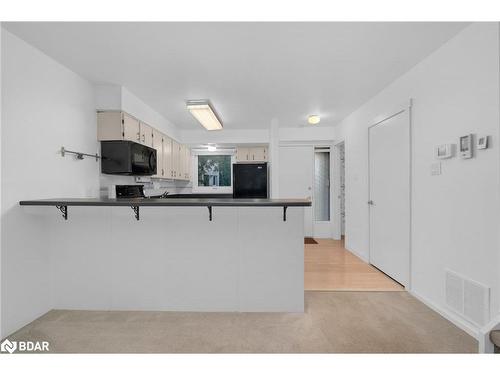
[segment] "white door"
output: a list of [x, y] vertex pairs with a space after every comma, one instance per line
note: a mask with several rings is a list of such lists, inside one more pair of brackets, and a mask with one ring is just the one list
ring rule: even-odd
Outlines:
[[[312, 199], [313, 175], [313, 162], [314, 150], [312, 146], [281, 146], [279, 150], [279, 197], [284, 199], [289, 198], [305, 198]], [[313, 232], [312, 207], [305, 207], [304, 228], [306, 237], [313, 237]]]
[[403, 285], [408, 286], [410, 267], [409, 263], [410, 255], [410, 127], [408, 111], [405, 110], [369, 128], [369, 198], [368, 202], [370, 214], [370, 262], [385, 273]]

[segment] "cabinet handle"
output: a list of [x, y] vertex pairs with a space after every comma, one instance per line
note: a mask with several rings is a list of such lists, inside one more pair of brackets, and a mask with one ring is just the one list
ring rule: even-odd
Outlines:
[[137, 135], [137, 140], [140, 141], [140, 132], [138, 132]]

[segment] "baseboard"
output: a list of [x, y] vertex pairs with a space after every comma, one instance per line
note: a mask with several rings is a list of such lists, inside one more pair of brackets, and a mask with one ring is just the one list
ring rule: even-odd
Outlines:
[[38, 313], [32, 317], [29, 318], [17, 324], [15, 328], [12, 328], [5, 332], [2, 331], [0, 336], [0, 341], [2, 341], [23, 328], [27, 325], [38, 319], [46, 314], [52, 310], [53, 309], [49, 309], [43, 313]]
[[421, 302], [461, 329], [479, 341], [480, 337], [480, 328], [475, 326], [459, 316], [455, 313], [449, 310], [439, 307], [432, 302], [411, 290], [407, 290], [410, 294]]
[[344, 246], [346, 250], [347, 250], [367, 263], [369, 263], [369, 258], [364, 255], [363, 255], [352, 249], [345, 246]]

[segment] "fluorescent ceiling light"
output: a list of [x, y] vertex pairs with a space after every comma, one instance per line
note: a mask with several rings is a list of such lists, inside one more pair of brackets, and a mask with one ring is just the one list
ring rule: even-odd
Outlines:
[[316, 115], [310, 115], [308, 118], [308, 123], [312, 125], [315, 125], [319, 123], [321, 119], [320, 120], [320, 116]]
[[215, 152], [217, 149], [215, 145], [208, 145], [207, 148], [209, 152]]
[[195, 118], [209, 131], [214, 130], [221, 130], [223, 127], [222, 123], [216, 113], [211, 104], [208, 100], [190, 100], [186, 102], [186, 104], [188, 109]]

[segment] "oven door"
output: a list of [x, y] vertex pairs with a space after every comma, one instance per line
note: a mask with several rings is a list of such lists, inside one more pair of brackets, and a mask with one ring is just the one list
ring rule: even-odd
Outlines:
[[157, 172], [157, 159], [156, 150], [152, 148], [139, 144], [133, 142], [131, 149], [131, 157], [132, 175], [155, 175]]

